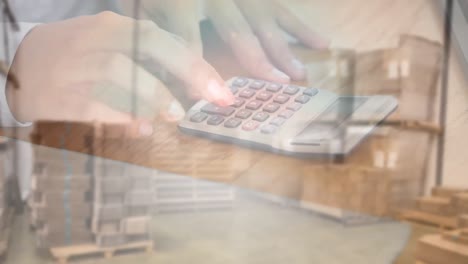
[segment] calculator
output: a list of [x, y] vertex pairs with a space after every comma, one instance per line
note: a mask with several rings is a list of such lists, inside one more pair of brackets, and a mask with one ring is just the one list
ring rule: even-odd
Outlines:
[[386, 95], [366, 96], [341, 96], [327, 90], [314, 87], [303, 87], [295, 85], [282, 84], [241, 77], [231, 78], [227, 83], [235, 96], [235, 101], [233, 105], [225, 107], [218, 106], [203, 100], [195, 104], [187, 113], [186, 117], [179, 124], [179, 128], [182, 132], [211, 139], [278, 153], [304, 156], [331, 155], [341, 156], [349, 154], [358, 144], [370, 134], [375, 127], [392, 113], [398, 106], [398, 101], [395, 97]]

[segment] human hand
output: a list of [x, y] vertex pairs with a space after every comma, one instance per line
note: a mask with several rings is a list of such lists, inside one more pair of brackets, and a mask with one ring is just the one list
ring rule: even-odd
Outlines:
[[[134, 111], [139, 122], [148, 123], [158, 114], [166, 120], [171, 121], [182, 119], [184, 110], [165, 85], [155, 76], [149, 73], [140, 62], [149, 61], [160, 66], [184, 82], [188, 88], [188, 93], [195, 97], [200, 98], [223, 105], [231, 104], [233, 96], [218, 73], [200, 56], [191, 51], [171, 34], [161, 29], [152, 21], [138, 21], [109, 12], [105, 12], [94, 16], [79, 17], [74, 19], [38, 26], [31, 31], [23, 41], [17, 52], [11, 70], [18, 80], [20, 86], [18, 90], [7, 88], [7, 99], [14, 115], [20, 121], [57, 120], [75, 121], [126, 122], [133, 120], [132, 112]], [[136, 24], [139, 29], [138, 39], [139, 47], [138, 58], [132, 58], [134, 46], [133, 35]], [[134, 94], [136, 104], [132, 105]]]
[[303, 80], [305, 76], [305, 67], [293, 54], [284, 35], [283, 30], [296, 38], [308, 47], [316, 49], [324, 49], [329, 46], [329, 42], [320, 36], [306, 24], [300, 20], [298, 16], [291, 11], [286, 1], [276, 0], [206, 0], [206, 13], [213, 23], [219, 34], [230, 47], [241, 64], [254, 76], [273, 81], [286, 81], [288, 76], [294, 80]]

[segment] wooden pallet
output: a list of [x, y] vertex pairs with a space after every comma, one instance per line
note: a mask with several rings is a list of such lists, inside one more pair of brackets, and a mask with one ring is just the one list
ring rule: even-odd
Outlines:
[[143, 242], [137, 242], [115, 247], [102, 248], [94, 244], [90, 244], [53, 248], [50, 249], [51, 255], [56, 259], [58, 264], [66, 264], [73, 258], [100, 256], [109, 259], [113, 258], [116, 254], [121, 253], [133, 252], [139, 250], [144, 250], [146, 254], [150, 254], [153, 252], [153, 248], [154, 244], [153, 241], [145, 241]]
[[400, 217], [401, 221], [402, 220], [413, 222], [417, 222], [431, 225], [436, 226], [442, 229], [453, 229], [457, 227], [457, 218], [455, 217], [448, 217], [435, 215], [423, 212], [412, 210], [408, 210], [401, 212]]

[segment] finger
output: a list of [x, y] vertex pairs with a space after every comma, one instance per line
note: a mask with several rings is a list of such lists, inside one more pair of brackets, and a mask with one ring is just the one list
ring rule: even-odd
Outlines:
[[291, 80], [287, 75], [274, 67], [269, 60], [262, 48], [258, 40], [253, 33], [249, 25], [235, 4], [230, 1], [219, 1], [213, 0], [208, 3], [207, 13], [215, 26], [217, 31], [225, 42], [230, 46], [234, 54], [244, 68], [245, 67], [255, 77], [271, 81], [287, 83]]
[[304, 44], [311, 48], [322, 49], [327, 49], [330, 45], [330, 41], [325, 38], [326, 37], [321, 36], [316, 32], [310, 28], [310, 26], [306, 24], [295, 15], [291, 11], [286, 9], [282, 9], [277, 11], [277, 20], [280, 26], [299, 40]]
[[[190, 50], [177, 40], [173, 38], [172, 34], [159, 28], [152, 21], [140, 21], [136, 22], [132, 19], [122, 17], [112, 13], [105, 13], [95, 16], [96, 23], [100, 23], [107, 27], [111, 26], [113, 30], [105, 30], [106, 34], [102, 34], [102, 30], [93, 33], [89, 38], [94, 37], [100, 41], [90, 41], [91, 49], [116, 51], [125, 53], [129, 55], [133, 54], [135, 39], [138, 44], [138, 52], [139, 58], [134, 59], [148, 58], [160, 64], [171, 73], [185, 83], [189, 87], [200, 92], [205, 99], [223, 105], [232, 104], [234, 100], [233, 95], [220, 76], [201, 56]], [[133, 36], [135, 25], [139, 28], [139, 33], [134, 39]], [[212, 90], [208, 90], [209, 84], [215, 85], [216, 89]]]
[[278, 68], [295, 80], [303, 80], [305, 77], [305, 67], [293, 54], [286, 39], [284, 37], [281, 31], [276, 24], [272, 23], [270, 24], [264, 24], [264, 26], [260, 26], [256, 31], [259, 38], [263, 46], [269, 55], [272, 60]]
[[175, 35], [179, 36], [187, 42], [190, 50], [202, 56], [203, 52], [203, 47], [201, 37], [199, 21], [200, 21], [200, 1], [192, 0], [172, 0], [170, 5], [168, 5], [166, 9], [170, 9], [165, 11], [168, 15], [166, 16], [167, 20], [167, 30]]
[[83, 76], [83, 79], [94, 84], [91, 88], [91, 95], [96, 99], [121, 112], [132, 113], [136, 116], [151, 119], [157, 114], [167, 117], [170, 121], [174, 121], [182, 119], [185, 113], [182, 107], [169, 91], [163, 83], [134, 62], [126, 56], [118, 53], [97, 53], [89, 55], [83, 64], [88, 69], [84, 71], [87, 76]]

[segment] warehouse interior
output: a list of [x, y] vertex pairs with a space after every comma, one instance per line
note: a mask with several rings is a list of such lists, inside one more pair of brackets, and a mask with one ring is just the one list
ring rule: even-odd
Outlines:
[[[306, 65], [307, 79], [296, 86], [313, 87], [346, 95], [373, 96], [392, 96], [398, 100], [398, 108], [383, 120], [347, 155], [323, 155], [305, 158], [239, 144], [216, 141], [183, 133], [176, 125], [155, 120], [153, 135], [145, 137], [135, 136], [133, 129], [124, 124], [43, 120], [21, 128], [0, 128], [0, 264], [93, 263], [99, 264], [150, 263], [259, 263], [323, 263], [468, 264], [468, 179], [465, 174], [468, 154], [467, 119], [468, 81], [461, 56], [455, 44], [447, 46], [443, 13], [437, 0], [381, 0], [305, 1], [295, 0], [290, 2], [303, 19], [312, 25], [320, 25], [317, 30], [334, 38], [329, 50], [311, 50], [297, 43], [290, 44], [294, 54]], [[226, 80], [249, 75], [239, 64], [212, 24], [205, 21], [201, 25], [205, 57]], [[191, 109], [193, 102], [174, 92], [186, 109]], [[17, 156], [29, 152], [33, 158], [27, 162]], [[177, 89], [180, 84], [168, 77], [168, 83]], [[22, 177], [29, 168], [33, 172]]]

